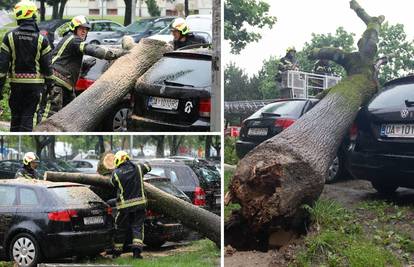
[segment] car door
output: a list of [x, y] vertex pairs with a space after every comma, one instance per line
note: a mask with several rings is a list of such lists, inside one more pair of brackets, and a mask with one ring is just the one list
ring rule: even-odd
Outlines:
[[41, 206], [41, 199], [35, 189], [30, 187], [20, 186], [17, 191], [17, 202], [16, 200], [17, 206], [16, 211], [19, 216], [19, 220], [24, 221], [30, 221], [40, 226], [44, 221], [42, 217], [45, 214], [40, 213], [37, 208]]
[[6, 236], [15, 219], [16, 213], [16, 201], [17, 197], [16, 190], [16, 186], [8, 185], [0, 185], [0, 251], [4, 251], [5, 241]]

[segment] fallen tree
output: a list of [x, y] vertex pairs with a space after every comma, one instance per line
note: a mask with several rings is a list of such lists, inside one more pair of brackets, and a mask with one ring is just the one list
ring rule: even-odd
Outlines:
[[319, 197], [323, 189], [326, 175], [345, 134], [350, 127], [360, 106], [371, 98], [377, 89], [374, 65], [377, 49], [378, 37], [381, 24], [384, 20], [384, 16], [374, 17], [369, 16], [356, 1], [352, 0], [350, 6], [367, 27], [358, 43], [358, 52], [347, 53], [337, 48], [327, 48], [315, 49], [309, 57], [313, 59], [326, 59], [331, 60], [344, 67], [347, 73], [347, 77], [329, 91], [315, 107], [295, 122], [291, 127], [274, 137], [262, 143], [245, 156], [239, 163], [229, 186], [229, 192], [225, 198], [225, 205], [231, 202], [240, 204], [241, 209], [233, 213], [225, 225], [225, 243], [238, 248], [266, 248], [269, 242], [269, 237], [274, 237], [273, 232], [280, 236], [287, 236], [290, 232], [303, 230], [307, 215], [303, 208], [304, 204], [312, 205]]
[[167, 52], [171, 50], [171, 46], [162, 41], [144, 38], [136, 45], [132, 47], [129, 53], [116, 60], [106, 72], [88, 89], [61, 110], [35, 127], [33, 131], [40, 132], [59, 132], [63, 131], [78, 132], [93, 131], [111, 109], [117, 105], [135, 84], [136, 80], [143, 74]]
[[[150, 209], [176, 219], [183, 223], [186, 226], [200, 233], [216, 243], [217, 246], [220, 247], [221, 234], [220, 233], [220, 217], [206, 210], [193, 205], [162, 191], [148, 183], [144, 182], [144, 187], [146, 195], [148, 199], [148, 205]], [[110, 177], [97, 174], [69, 173], [52, 172], [45, 172], [45, 180], [56, 182], [71, 182], [90, 185], [113, 191], [115, 189], [110, 182]]]

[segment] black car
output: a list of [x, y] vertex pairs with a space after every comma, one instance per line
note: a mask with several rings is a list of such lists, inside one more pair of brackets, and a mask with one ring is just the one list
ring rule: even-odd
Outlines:
[[414, 174], [414, 76], [408, 76], [388, 82], [371, 100], [367, 105], [361, 107], [354, 124], [350, 132], [350, 142], [348, 154], [348, 168], [351, 173], [356, 178], [369, 180], [377, 191], [381, 193], [393, 193], [399, 186], [414, 188], [414, 180], [412, 179]]
[[176, 17], [169, 16], [171, 17], [157, 17], [141, 19], [136, 21], [125, 27], [125, 29], [121, 31], [118, 31], [107, 38], [103, 40], [103, 44], [120, 44], [122, 37], [126, 35], [131, 36], [137, 44], [142, 38], [148, 37], [157, 33], [169, 25]]
[[[291, 125], [299, 118], [317, 104], [319, 100], [310, 98], [306, 99], [294, 98], [296, 99], [286, 99], [278, 100], [265, 106], [243, 121], [240, 131], [239, 139], [236, 143], [236, 152], [239, 158], [243, 158], [249, 151], [264, 141], [278, 134]], [[329, 174], [325, 181], [330, 182], [342, 176], [344, 169], [344, 156], [343, 147], [341, 146], [335, 159], [329, 170]]]
[[[71, 166], [69, 166], [64, 162], [60, 160], [40, 160], [37, 170], [39, 174], [43, 176], [46, 171], [69, 172], [80, 172]], [[22, 160], [0, 160], [0, 179], [11, 179], [15, 178], [15, 173], [16, 175], [17, 170], [23, 166]]]
[[135, 102], [128, 130], [155, 131], [210, 131], [211, 96], [211, 87], [212, 83], [211, 74], [211, 66], [212, 54], [210, 49], [206, 48], [195, 48], [179, 50], [167, 53], [142, 76], [135, 89], [133, 97]]
[[62, 25], [70, 21], [69, 19], [53, 19], [51, 20], [43, 21], [39, 23], [38, 22], [38, 27], [42, 35], [48, 38], [50, 46], [51, 46], [53, 50], [54, 47], [53, 42], [54, 42], [55, 34], [55, 30]]
[[43, 181], [22, 179], [0, 180], [0, 256], [2, 260], [13, 260], [22, 266], [33, 266], [42, 261], [79, 255], [86, 256], [95, 256], [106, 249], [112, 246], [113, 220], [110, 207], [88, 188], [79, 184], [63, 183], [54, 183]]

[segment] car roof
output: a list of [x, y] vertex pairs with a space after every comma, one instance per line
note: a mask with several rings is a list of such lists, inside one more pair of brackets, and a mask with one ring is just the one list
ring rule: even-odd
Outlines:
[[407, 76], [402, 77], [395, 79], [394, 79], [385, 83], [384, 86], [385, 87], [396, 84], [413, 83], [414, 83], [414, 75], [409, 75]]
[[54, 182], [42, 180], [30, 179], [20, 178], [16, 178], [18, 179], [8, 179], [0, 180], [0, 185], [14, 185], [18, 186], [25, 185], [38, 187], [49, 188], [59, 187], [74, 186], [83, 186], [85, 185], [75, 183], [63, 182]]
[[110, 20], [90, 20], [90, 23], [103, 22], [114, 22], [118, 24], [120, 24], [120, 23]]
[[199, 55], [211, 57], [212, 55], [212, 50], [207, 48], [191, 48], [189, 49], [177, 50], [165, 53], [164, 55], [167, 56], [172, 56], [181, 55], [185, 56], [190, 55]]

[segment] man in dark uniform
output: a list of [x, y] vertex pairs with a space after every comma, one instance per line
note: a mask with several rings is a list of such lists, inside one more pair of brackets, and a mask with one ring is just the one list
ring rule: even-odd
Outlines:
[[195, 34], [190, 32], [190, 30], [186, 22], [183, 18], [177, 18], [171, 23], [170, 28], [174, 39], [173, 42], [174, 50], [176, 50], [183, 47], [191, 45], [200, 44], [206, 44], [207, 42], [204, 37]]
[[81, 70], [83, 55], [87, 55], [101, 59], [113, 60], [125, 54], [124, 49], [117, 49], [91, 44], [85, 42], [88, 33], [91, 27], [88, 19], [84, 16], [80, 15], [73, 18], [68, 26], [70, 31], [65, 34], [64, 37], [55, 48], [52, 53], [52, 59], [53, 77], [55, 81], [55, 85], [50, 93], [50, 111], [48, 116], [50, 116], [57, 112], [69, 103], [75, 98], [74, 88]]
[[49, 61], [51, 48], [47, 39], [40, 34], [36, 21], [36, 16], [37, 8], [35, 3], [26, 0], [16, 4], [14, 8], [14, 15], [17, 21], [18, 27], [5, 35], [1, 44], [0, 57], [0, 98], [2, 98], [2, 91], [6, 81], [7, 75], [10, 81], [11, 92], [9, 101], [9, 105], [11, 110], [11, 125], [10, 130], [15, 132], [32, 131], [33, 125], [33, 119], [41, 94], [45, 90], [45, 84], [51, 87], [52, 81], [52, 72]]
[[39, 159], [35, 153], [31, 152], [27, 152], [24, 156], [23, 161], [23, 167], [19, 168], [15, 175], [15, 178], [20, 178], [22, 177], [28, 179], [43, 179], [43, 177], [38, 173], [36, 169], [37, 169], [39, 161]]
[[[144, 234], [144, 223], [146, 211], [145, 207], [146, 201], [144, 191], [143, 176], [152, 169], [149, 164], [142, 164], [140, 163], [136, 165], [129, 160], [129, 155], [123, 151], [119, 151], [115, 154], [114, 163], [116, 168], [113, 172], [111, 182], [116, 189], [117, 187], [117, 202], [116, 206], [117, 210], [117, 214], [115, 220], [116, 229], [115, 240], [115, 250], [113, 256], [118, 257], [126, 246], [131, 245], [134, 258], [142, 258], [141, 253], [142, 253]], [[127, 237], [128, 233], [132, 233], [132, 243]]]

